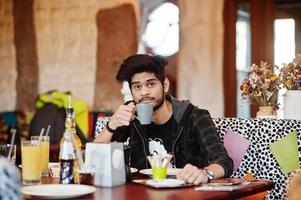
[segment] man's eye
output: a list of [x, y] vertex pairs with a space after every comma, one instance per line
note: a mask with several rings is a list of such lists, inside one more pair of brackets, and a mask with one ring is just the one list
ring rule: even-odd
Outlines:
[[156, 84], [156, 82], [149, 82], [148, 85], [148, 87], [154, 87]]
[[134, 85], [134, 89], [137, 90], [141, 88], [141, 85]]

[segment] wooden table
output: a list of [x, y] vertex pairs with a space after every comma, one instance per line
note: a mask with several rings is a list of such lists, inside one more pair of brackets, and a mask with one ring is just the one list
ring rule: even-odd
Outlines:
[[[235, 191], [229, 192], [215, 192], [217, 191], [205, 192], [195, 191], [194, 187], [179, 188], [167, 189], [157, 189], [142, 185], [134, 183], [128, 183], [123, 185], [110, 188], [101, 187], [97, 187], [96, 192], [93, 194], [81, 197], [76, 199], [84, 200], [88, 200], [93, 199], [97, 200], [101, 199], [106, 200], [162, 200], [198, 200], [235, 199], [259, 193], [264, 191], [274, 189], [274, 183], [270, 181], [262, 180], [258, 180], [255, 182], [253, 182], [241, 189]], [[44, 184], [48, 183], [49, 184], [57, 183], [58, 179], [44, 178], [41, 180]], [[39, 199], [37, 198], [31, 197], [25, 199]]]

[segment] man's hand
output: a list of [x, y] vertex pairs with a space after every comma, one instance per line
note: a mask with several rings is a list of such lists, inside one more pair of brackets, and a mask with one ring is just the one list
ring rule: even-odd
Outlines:
[[190, 164], [186, 164], [179, 174], [177, 174], [177, 179], [183, 180], [188, 183], [192, 183], [195, 185], [197, 185], [201, 183], [205, 183], [209, 181], [208, 180], [207, 173], [202, 169], [197, 168], [197, 167]]
[[135, 119], [135, 114], [134, 116], [135, 110], [135, 104], [132, 102], [127, 105], [121, 105], [113, 115], [110, 120], [108, 124], [111, 129], [115, 130], [119, 127], [124, 126], [129, 126], [130, 122]]
[[[134, 114], [135, 112], [135, 104], [132, 102], [127, 105], [121, 105], [118, 109], [113, 115], [110, 119], [108, 125], [112, 130], [116, 130], [119, 127], [124, 126], [128, 126], [130, 123], [130, 121], [134, 120], [135, 116]], [[94, 140], [94, 142], [99, 143], [108, 143], [111, 141], [113, 133], [111, 132], [106, 128], [102, 130]]]

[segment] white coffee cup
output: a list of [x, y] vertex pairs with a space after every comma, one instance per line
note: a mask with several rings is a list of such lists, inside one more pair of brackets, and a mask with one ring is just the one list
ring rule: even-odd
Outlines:
[[141, 124], [144, 125], [150, 124], [152, 120], [153, 108], [153, 104], [136, 104], [137, 117]]

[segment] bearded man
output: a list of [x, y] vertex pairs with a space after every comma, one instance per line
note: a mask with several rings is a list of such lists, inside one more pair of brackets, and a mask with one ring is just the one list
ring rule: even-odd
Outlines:
[[[188, 100], [184, 101], [180, 101], [168, 94], [170, 83], [166, 76], [165, 67], [168, 63], [166, 59], [160, 56], [153, 56], [145, 54], [138, 54], [129, 57], [123, 61], [117, 74], [116, 79], [121, 82], [128, 81], [134, 101], [121, 105], [112, 116], [105, 127], [95, 139], [95, 142], [103, 143], [107, 143], [112, 141], [123, 142], [129, 138], [130, 154], [130, 165], [139, 169], [150, 168], [150, 163], [148, 163], [147, 156], [154, 154], [154, 151], [164, 157], [168, 153], [172, 154], [173, 158], [170, 166], [183, 169], [177, 174], [177, 178], [195, 184], [205, 183], [213, 179], [227, 177], [232, 174], [233, 166], [233, 161], [228, 155], [220, 140], [214, 124], [208, 111], [197, 107], [191, 104]], [[153, 105], [152, 123], [148, 125], [141, 125], [135, 114], [137, 103], [149, 104]]]

